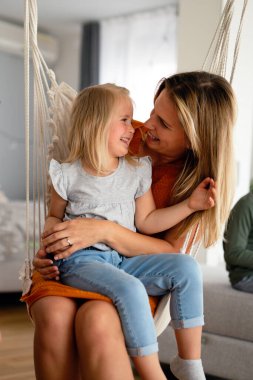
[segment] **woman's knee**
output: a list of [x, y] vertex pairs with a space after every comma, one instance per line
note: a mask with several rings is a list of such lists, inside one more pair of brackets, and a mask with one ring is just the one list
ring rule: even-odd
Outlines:
[[77, 312], [75, 323], [76, 335], [77, 339], [81, 339], [88, 344], [93, 346], [97, 341], [100, 345], [102, 341], [107, 341], [111, 339], [120, 339], [124, 340], [123, 333], [122, 334], [121, 324], [118, 313], [113, 304], [103, 301], [88, 301], [79, 308]]
[[71, 299], [63, 297], [50, 296], [42, 298], [37, 301], [32, 305], [30, 310], [31, 314], [35, 327], [38, 331], [45, 330], [48, 336], [52, 333], [54, 337], [58, 334], [63, 334], [63, 331], [73, 329], [75, 317], [77, 311], [77, 307], [76, 302]]

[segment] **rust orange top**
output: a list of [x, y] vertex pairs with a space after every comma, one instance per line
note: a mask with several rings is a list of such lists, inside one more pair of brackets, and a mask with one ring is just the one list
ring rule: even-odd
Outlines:
[[[64, 285], [56, 281], [44, 280], [40, 274], [35, 271], [32, 278], [33, 282], [30, 292], [22, 297], [21, 300], [27, 303], [29, 307], [40, 298], [48, 296], [61, 296], [71, 298], [101, 300], [112, 302], [109, 298], [98, 293], [86, 291]], [[172, 188], [182, 168], [181, 166], [170, 164], [167, 164], [153, 167], [152, 174], [152, 191], [157, 208], [166, 207], [169, 205], [170, 196]], [[142, 143], [142, 137], [145, 132], [144, 125], [140, 122], [134, 120], [133, 124], [136, 130], [131, 144], [130, 149], [133, 154], [137, 154], [141, 143]], [[149, 297], [152, 313], [154, 314], [159, 298], [157, 297]]]

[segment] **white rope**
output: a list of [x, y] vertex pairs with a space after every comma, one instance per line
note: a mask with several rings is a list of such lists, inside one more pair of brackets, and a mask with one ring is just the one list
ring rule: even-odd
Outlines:
[[29, 201], [30, 195], [29, 191], [30, 181], [30, 151], [29, 147], [30, 145], [29, 141], [30, 135], [30, 78], [30, 66], [29, 61], [30, 57], [29, 50], [29, 40], [30, 36], [29, 31], [29, 21], [28, 0], [26, 0], [25, 15], [24, 43], [24, 71], [25, 91], [24, 95], [25, 101], [25, 132], [26, 154], [26, 218], [26, 256], [23, 273], [21, 273], [21, 277], [23, 281], [23, 293], [26, 293], [30, 287], [31, 283], [31, 266], [30, 247], [29, 243], [30, 239], [30, 214]]
[[238, 31], [236, 39], [235, 47], [234, 49], [233, 62], [232, 71], [231, 69], [230, 83], [232, 83], [234, 75], [236, 65], [238, 57], [239, 50], [240, 46], [241, 36], [242, 27], [245, 14], [246, 8], [248, 4], [248, 0], [244, 0], [244, 2], [240, 20]]
[[[27, 293], [31, 284], [32, 260], [36, 247], [36, 237], [35, 233], [36, 225], [36, 221], [38, 221], [39, 236], [41, 232], [41, 191], [44, 207], [44, 219], [46, 214], [46, 203], [45, 198], [47, 162], [46, 162], [45, 145], [49, 135], [47, 131], [46, 124], [50, 117], [49, 112], [49, 107], [46, 95], [49, 91], [48, 78], [52, 81], [54, 86], [56, 85], [54, 74], [48, 68], [39, 50], [37, 43], [37, 2], [34, 0], [25, 0], [24, 44], [24, 58], [25, 112], [26, 168], [26, 257], [24, 267], [20, 273], [20, 277], [23, 281], [23, 294]], [[33, 143], [33, 175], [32, 179], [33, 187], [33, 215], [30, 214], [30, 156], [30, 151], [29, 142], [31, 125], [30, 112], [30, 47], [32, 53], [34, 84], [34, 113], [33, 128], [34, 132]], [[33, 251], [31, 254], [30, 235], [31, 216], [32, 216], [34, 226], [32, 235], [33, 247]], [[43, 188], [42, 190], [40, 180], [42, 178]], [[37, 207], [38, 213], [36, 212]]]
[[[77, 92], [65, 83], [61, 83], [60, 87], [56, 81], [54, 72], [49, 69], [39, 49], [37, 42], [37, 27], [38, 23], [37, 12], [37, 4], [36, 0], [25, 0], [25, 23], [24, 27], [25, 45], [24, 61], [25, 71], [25, 110], [26, 142], [26, 201], [27, 205], [26, 216], [26, 255], [25, 264], [20, 273], [20, 277], [23, 281], [23, 294], [27, 293], [31, 284], [32, 264], [32, 258], [38, 247], [42, 221], [45, 220], [49, 195], [49, 183], [48, 168], [49, 160], [54, 157], [59, 161], [65, 160], [68, 150], [65, 137], [70, 124], [69, 119], [70, 109]], [[30, 80], [29, 76], [30, 68], [30, 57], [32, 62], [34, 88], [33, 89], [33, 109], [34, 113], [33, 122], [33, 161], [32, 165], [33, 171], [32, 183], [33, 201], [33, 214], [30, 216], [30, 207], [29, 203], [30, 195], [29, 189], [30, 181], [30, 174], [29, 163], [30, 159], [29, 144], [29, 138], [31, 126], [29, 101], [30, 97]], [[33, 251], [31, 255], [32, 246], [30, 248], [30, 233], [31, 221], [33, 221], [33, 232], [32, 236], [33, 246]]]
[[230, 75], [227, 75], [227, 67], [228, 55], [229, 41], [232, 25], [233, 16], [234, 10], [234, 0], [227, 0], [217, 27], [212, 40], [202, 67], [202, 69], [218, 74], [225, 77], [232, 83], [237, 62], [240, 44], [241, 35], [242, 27], [248, 0], [244, 0], [243, 6], [241, 12], [240, 20], [237, 32], [235, 44], [233, 52], [231, 71]]
[[233, 16], [234, 4], [234, 0], [228, 0], [225, 5], [220, 19], [212, 40], [202, 67], [204, 70], [212, 72], [221, 75], [225, 77], [226, 75], [226, 68], [228, 49], [229, 36], [230, 36], [231, 21]]

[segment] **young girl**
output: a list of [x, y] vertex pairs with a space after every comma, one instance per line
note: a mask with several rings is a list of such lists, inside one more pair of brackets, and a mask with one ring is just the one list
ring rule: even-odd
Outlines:
[[[132, 126], [133, 106], [127, 89], [110, 84], [105, 84], [84, 89], [75, 100], [72, 113], [72, 126], [69, 139], [70, 154], [65, 164], [60, 164], [53, 159], [50, 164], [50, 175], [53, 183], [50, 211], [46, 222], [47, 229], [58, 220], [69, 220], [80, 217], [111, 220], [135, 232], [135, 227], [144, 234], [152, 234], [166, 230], [177, 224], [195, 211], [208, 209], [214, 206], [215, 192], [214, 181], [208, 177], [202, 181], [189, 198], [182, 202], [170, 207], [156, 210], [151, 190], [151, 163], [149, 157], [137, 158], [127, 157], [128, 147], [135, 131]], [[109, 247], [103, 241], [88, 248], [77, 251], [65, 260], [58, 251], [54, 257], [57, 261], [63, 283], [74, 287], [100, 293], [111, 298], [119, 313], [129, 354], [135, 357], [145, 356], [145, 360], [141, 360], [137, 367], [151, 365], [156, 368], [155, 380], [165, 379], [159, 364], [157, 353], [157, 340], [147, 294], [144, 286], [140, 280], [128, 272], [129, 263], [133, 258], [127, 258]], [[154, 278], [154, 288], [159, 280], [159, 287], [164, 281], [164, 289], [161, 295], [168, 293], [170, 289], [164, 280], [166, 273]], [[185, 297], [191, 300], [191, 289], [186, 283], [179, 291], [179, 296], [183, 301]], [[66, 237], [67, 246], [73, 243]], [[202, 316], [199, 316], [199, 324], [203, 324]]]

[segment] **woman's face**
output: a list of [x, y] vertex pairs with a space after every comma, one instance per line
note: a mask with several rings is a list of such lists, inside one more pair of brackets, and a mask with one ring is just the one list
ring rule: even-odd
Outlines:
[[185, 133], [180, 123], [175, 105], [169, 97], [166, 90], [163, 90], [155, 101], [154, 108], [151, 113], [150, 118], [146, 121], [145, 126], [150, 130], [147, 132], [146, 145], [160, 159], [169, 162], [179, 161], [184, 158], [186, 151], [189, 146], [189, 143]]

